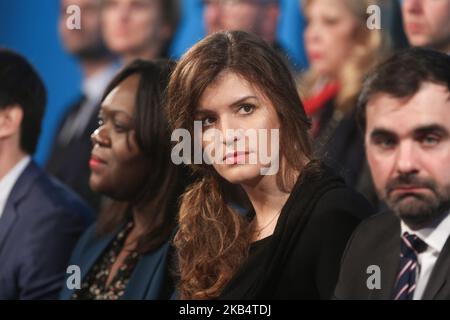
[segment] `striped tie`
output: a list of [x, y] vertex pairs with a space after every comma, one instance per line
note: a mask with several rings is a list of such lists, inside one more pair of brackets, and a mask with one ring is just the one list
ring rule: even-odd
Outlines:
[[409, 234], [405, 232], [402, 237], [400, 257], [400, 265], [393, 296], [393, 300], [412, 300], [415, 288], [416, 288], [416, 275], [419, 268], [418, 261], [418, 254], [426, 250], [427, 246], [421, 239], [414, 235]]

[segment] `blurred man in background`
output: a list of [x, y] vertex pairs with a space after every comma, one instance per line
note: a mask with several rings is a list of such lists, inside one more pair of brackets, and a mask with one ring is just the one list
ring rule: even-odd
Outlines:
[[66, 269], [72, 250], [81, 234], [93, 218], [86, 205], [79, 198], [60, 183], [46, 175], [34, 162], [31, 157], [35, 152], [41, 129], [41, 125], [46, 103], [46, 91], [41, 79], [30, 64], [21, 56], [6, 50], [0, 50], [0, 300], [8, 299], [56, 299], [62, 287]]
[[[62, 0], [59, 21], [59, 30], [62, 42], [67, 52], [75, 57], [80, 64], [83, 76], [82, 83], [82, 94], [78, 99], [68, 110], [64, 116], [55, 139], [50, 157], [46, 167], [49, 172], [68, 185], [86, 200], [93, 208], [97, 209], [99, 205], [99, 197], [90, 190], [88, 182], [90, 173], [88, 162], [90, 158], [91, 146], [90, 135], [97, 127], [97, 117], [100, 101], [104, 90], [118, 69], [118, 65], [114, 61], [103, 42], [101, 34], [101, 24], [100, 17], [102, 0]], [[68, 8], [73, 5], [78, 6], [81, 14], [81, 29], [70, 29], [67, 24], [69, 17]]]
[[257, 35], [273, 46], [276, 44], [276, 33], [280, 11], [279, 4], [279, 0], [204, 0], [205, 5], [204, 18], [206, 29], [208, 34], [224, 30], [239, 30], [249, 32]]
[[277, 40], [277, 31], [280, 13], [280, 0], [203, 0], [204, 4], [204, 19], [207, 35], [220, 31], [228, 31], [239, 30], [254, 34], [262, 38], [274, 48], [292, 69], [292, 66], [286, 53]]
[[102, 19], [103, 35], [106, 43], [109, 49], [120, 58], [123, 64], [127, 64], [136, 59], [150, 60], [163, 57], [167, 57], [170, 42], [176, 30], [179, 18], [179, 0], [103, 0]]
[[450, 54], [450, 0], [402, 0], [402, 8], [404, 28], [406, 32], [409, 41], [412, 46], [425, 47]]

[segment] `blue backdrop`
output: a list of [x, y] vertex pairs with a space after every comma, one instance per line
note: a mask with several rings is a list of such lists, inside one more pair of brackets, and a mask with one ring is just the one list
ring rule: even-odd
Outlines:
[[[57, 21], [59, 6], [59, 0], [13, 0], [0, 0], [0, 46], [15, 50], [27, 57], [41, 75], [46, 85], [49, 95], [49, 99], [38, 150], [35, 157], [39, 164], [45, 163], [56, 128], [66, 107], [79, 95], [81, 75], [75, 60], [64, 52], [60, 43], [57, 31]], [[299, 0], [281, 0], [282, 10], [278, 33], [279, 42], [289, 54], [291, 59], [298, 69], [306, 67], [306, 60], [303, 48], [303, 39], [302, 35], [303, 21], [299, 9]], [[187, 49], [204, 36], [204, 26], [202, 22], [202, 5], [201, 0], [181, 0], [183, 14], [180, 26], [171, 49], [172, 57], [179, 58]]]

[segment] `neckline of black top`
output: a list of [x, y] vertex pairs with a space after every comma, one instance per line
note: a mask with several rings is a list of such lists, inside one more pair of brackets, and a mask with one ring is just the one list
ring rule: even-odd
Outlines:
[[273, 238], [273, 234], [271, 235], [266, 237], [262, 239], [252, 242], [250, 246], [251, 246], [251, 249], [257, 248], [262, 246], [268, 242]]

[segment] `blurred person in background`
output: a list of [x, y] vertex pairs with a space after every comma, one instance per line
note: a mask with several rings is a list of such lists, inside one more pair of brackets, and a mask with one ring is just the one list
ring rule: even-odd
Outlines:
[[392, 51], [403, 49], [409, 47], [408, 39], [407, 38], [403, 26], [403, 21], [402, 16], [401, 5], [400, 1], [396, 0], [395, 1], [389, 0], [378, 0], [378, 4], [380, 5], [381, 21], [382, 25], [381, 26], [385, 33], [389, 35], [390, 47]]
[[46, 90], [42, 81], [31, 65], [22, 56], [1, 48], [0, 53], [0, 300], [31, 299], [55, 299], [62, 287], [70, 254], [80, 235], [92, 220], [92, 214], [83, 201], [60, 183], [43, 172], [31, 158], [35, 151], [39, 137], [46, 103]]
[[[100, 18], [101, 0], [62, 0], [60, 6], [59, 31], [62, 42], [66, 51], [77, 59], [82, 71], [82, 94], [72, 106], [68, 108], [62, 120], [55, 138], [50, 156], [46, 166], [47, 171], [68, 185], [88, 202], [94, 209], [98, 209], [100, 200], [98, 196], [89, 189], [89, 168], [88, 164], [90, 155], [91, 147], [90, 135], [97, 125], [97, 116], [101, 97], [106, 86], [118, 70], [118, 66], [106, 48], [102, 39]], [[72, 5], [80, 7], [81, 17], [81, 29], [68, 29], [67, 22], [69, 15], [66, 10]]]
[[356, 103], [364, 75], [378, 60], [383, 51], [384, 39], [379, 29], [370, 30], [366, 24], [368, 17], [366, 12], [369, 5], [378, 3], [376, 1], [366, 0], [304, 0], [302, 3], [307, 23], [305, 31], [305, 45], [311, 68], [300, 77], [300, 93], [304, 97], [305, 109], [308, 115], [312, 117], [313, 125], [312, 131], [316, 156], [323, 158], [326, 163], [340, 172], [345, 178], [347, 183], [362, 192], [375, 203], [376, 198], [367, 169], [362, 136], [354, 117]]
[[139, 60], [125, 67], [113, 80], [106, 90], [99, 115], [99, 127], [92, 135], [93, 150], [90, 162], [91, 171], [90, 184], [93, 190], [111, 198], [113, 202], [102, 210], [97, 223], [87, 230], [78, 243], [70, 262], [81, 267], [81, 288], [72, 290], [65, 287], [61, 293], [61, 299], [89, 300], [146, 299], [169, 299], [173, 292], [173, 284], [169, 272], [170, 252], [170, 241], [176, 222], [178, 198], [182, 189], [180, 185], [180, 167], [175, 166], [171, 160], [171, 141], [164, 109], [164, 93], [173, 64], [161, 60], [153, 62]]
[[219, 31], [233, 31], [237, 30], [255, 34], [264, 40], [275, 49], [287, 63], [289, 59], [286, 53], [277, 40], [277, 31], [280, 14], [280, 0], [203, 0], [204, 4], [204, 21], [207, 34], [209, 35]]
[[276, 46], [276, 34], [279, 16], [280, 15], [279, 0], [204, 0], [204, 18], [207, 34], [211, 34], [220, 31], [229, 31], [238, 30], [252, 33], [262, 38], [272, 46]]
[[404, 28], [406, 32], [409, 41], [412, 46], [425, 47], [450, 54], [450, 0], [401, 0], [403, 17]]
[[110, 50], [119, 57], [124, 65], [136, 59], [150, 60], [163, 57], [167, 57], [170, 43], [178, 25], [179, 15], [179, 0], [103, 0], [102, 17], [103, 35], [107, 45]]

